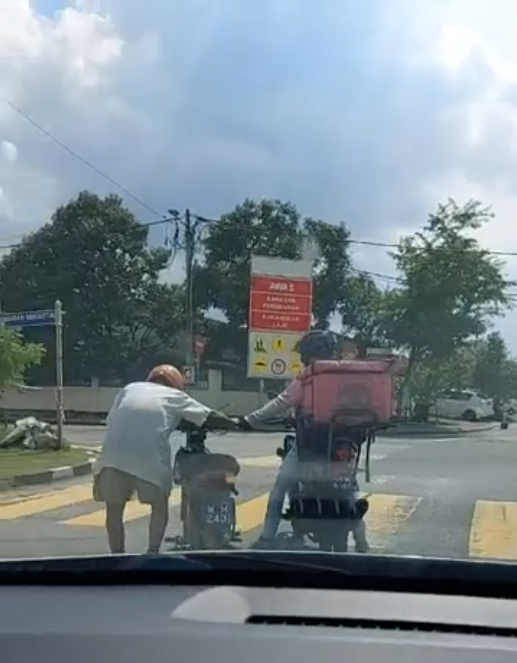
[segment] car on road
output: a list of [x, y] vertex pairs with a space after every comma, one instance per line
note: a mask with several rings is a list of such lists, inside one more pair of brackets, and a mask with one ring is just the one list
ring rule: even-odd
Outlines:
[[453, 419], [461, 419], [467, 421], [477, 421], [494, 417], [494, 404], [493, 399], [485, 397], [473, 390], [452, 390], [441, 392], [437, 398], [433, 410], [436, 416]]

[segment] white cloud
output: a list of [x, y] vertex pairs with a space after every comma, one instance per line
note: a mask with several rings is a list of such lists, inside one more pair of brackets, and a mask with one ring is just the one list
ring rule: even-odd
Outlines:
[[[166, 0], [81, 0], [47, 17], [36, 11], [43, 1], [3, 0], [0, 4], [0, 235], [19, 235], [39, 225], [56, 205], [86, 187], [105, 194], [113, 187], [17, 113], [8, 103], [23, 111], [78, 154], [108, 174], [158, 212], [189, 206], [208, 216], [217, 215], [246, 196], [291, 198], [303, 213], [349, 223], [355, 237], [389, 242], [418, 226], [439, 201], [453, 195], [461, 199], [476, 197], [493, 206], [498, 218], [479, 236], [491, 249], [517, 249], [517, 179], [517, 46], [510, 27], [517, 22], [517, 5], [509, 0], [441, 0], [425, 4], [404, 0], [325, 1], [263, 0], [174, 3]], [[394, 273], [384, 250], [357, 246], [356, 257], [361, 267], [378, 272]], [[127, 199], [142, 220], [152, 220], [152, 213]], [[504, 329], [517, 332], [517, 316], [511, 314], [504, 323]], [[517, 260], [508, 259], [508, 272], [517, 277]], [[508, 338], [517, 351], [517, 339]]]

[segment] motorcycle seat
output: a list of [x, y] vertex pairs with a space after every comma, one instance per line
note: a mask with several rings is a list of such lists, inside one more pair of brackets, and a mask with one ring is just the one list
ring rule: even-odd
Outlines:
[[199, 454], [191, 453], [183, 453], [177, 460], [179, 472], [182, 479], [186, 481], [191, 481], [213, 483], [227, 482], [228, 477], [236, 477], [240, 472], [240, 465], [234, 457], [228, 454], [216, 453]]

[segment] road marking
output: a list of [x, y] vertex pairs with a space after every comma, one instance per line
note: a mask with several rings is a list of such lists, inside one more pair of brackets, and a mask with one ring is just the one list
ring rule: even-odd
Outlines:
[[[254, 467], [261, 468], [280, 467], [281, 462], [278, 456], [274, 455], [269, 456], [245, 457], [237, 459], [241, 467]], [[379, 461], [386, 458], [386, 454], [372, 454], [370, 460], [373, 461]]]
[[279, 457], [275, 455], [269, 456], [246, 457], [238, 459], [239, 464], [243, 467], [272, 468], [279, 468], [281, 462]]
[[83, 484], [67, 489], [45, 493], [33, 496], [15, 503], [0, 505], [0, 520], [14, 520], [24, 517], [37, 515], [49, 511], [78, 504], [92, 500], [92, 488], [90, 484]]
[[369, 542], [372, 547], [381, 547], [383, 541], [388, 537], [395, 534], [401, 527], [413, 514], [420, 503], [422, 498], [417, 496], [401, 495], [375, 493], [368, 495], [369, 509], [365, 518]]
[[269, 497], [269, 493], [266, 493], [257, 497], [238, 504], [237, 509], [237, 528], [242, 532], [248, 532], [261, 526], [265, 519], [267, 504]]
[[[103, 507], [87, 514], [72, 518], [62, 520], [58, 523], [74, 527], [105, 527], [105, 508]], [[126, 504], [124, 515], [124, 522], [131, 522], [149, 516], [150, 512], [150, 506], [140, 503], [134, 499]], [[181, 491], [175, 488], [172, 493], [169, 502], [170, 507], [179, 506], [181, 499]]]
[[517, 502], [505, 502], [478, 500], [475, 504], [470, 530], [469, 543], [469, 556], [474, 557], [489, 558], [505, 560], [517, 560]]

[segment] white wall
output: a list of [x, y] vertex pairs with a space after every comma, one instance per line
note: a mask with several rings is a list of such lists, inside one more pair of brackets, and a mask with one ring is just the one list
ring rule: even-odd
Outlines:
[[[257, 380], [257, 392], [235, 391], [223, 391], [222, 386], [222, 373], [218, 370], [209, 370], [208, 385], [206, 389], [188, 389], [193, 397], [214, 409], [219, 409], [234, 415], [244, 415], [256, 408], [260, 405]], [[119, 388], [91, 386], [89, 387], [65, 387], [64, 394], [64, 406], [65, 412], [82, 412], [94, 414], [100, 414], [108, 412]], [[48, 411], [55, 410], [55, 387], [45, 387], [36, 390], [32, 389], [24, 391], [14, 388], [5, 389], [0, 406], [6, 411]]]

